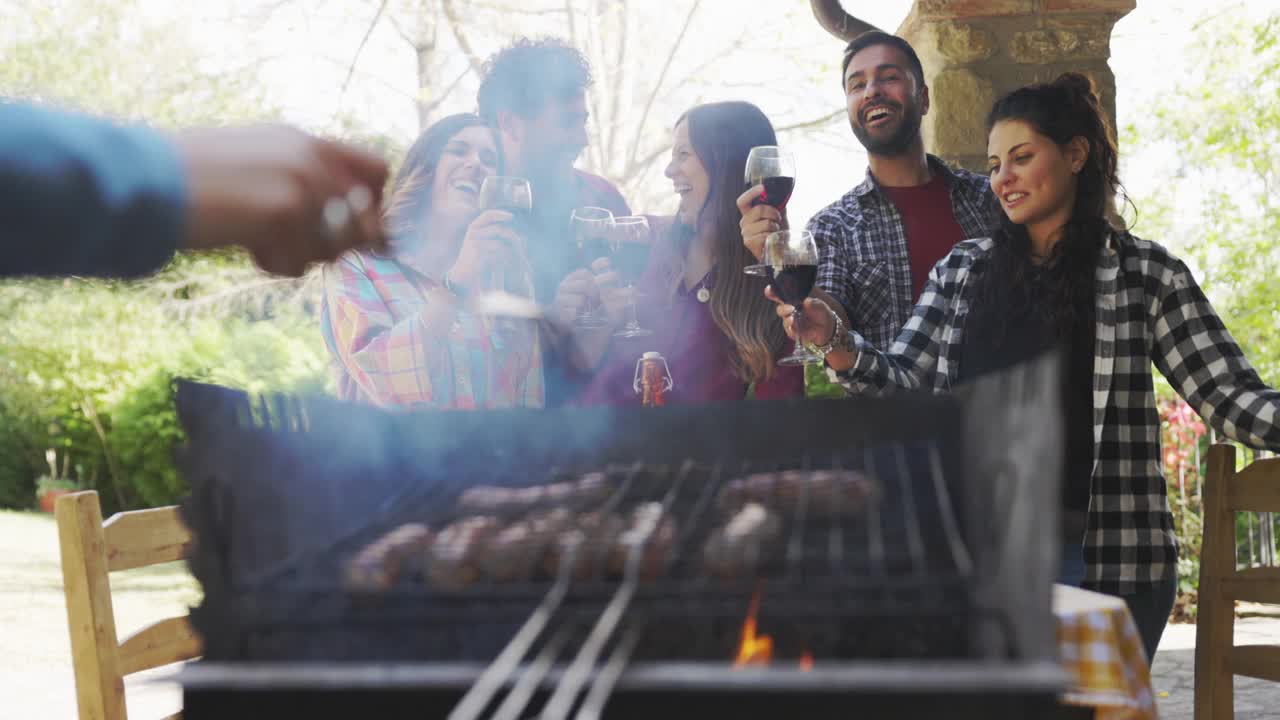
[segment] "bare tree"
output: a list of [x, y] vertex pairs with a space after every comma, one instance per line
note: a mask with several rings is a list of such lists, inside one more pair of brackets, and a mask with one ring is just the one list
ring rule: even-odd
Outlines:
[[[559, 35], [584, 52], [592, 66], [595, 83], [588, 99], [592, 120], [589, 127], [590, 143], [582, 165], [616, 182], [636, 206], [649, 208], [668, 200], [670, 194], [658, 189], [652, 181], [670, 147], [670, 124], [681, 111], [710, 97], [722, 97], [728, 88], [745, 97], [784, 97], [791, 92], [813, 92], [812, 83], [788, 83], [741, 70], [749, 62], [772, 56], [787, 57], [772, 38], [758, 38], [761, 27], [788, 27], [788, 23], [814, 23], [810, 10], [769, 19], [769, 23], [739, 14], [727, 16], [722, 5], [695, 0], [654, 3], [635, 0], [486, 0], [467, 4], [467, 12], [461, 12], [455, 0], [440, 0], [452, 34], [475, 69], [481, 47], [493, 50], [509, 42], [513, 35]], [[819, 130], [844, 114], [842, 106], [814, 117], [776, 116], [778, 130], [805, 133]], [[735, 76], [736, 86], [724, 77]], [[778, 103], [785, 107], [799, 103]]]

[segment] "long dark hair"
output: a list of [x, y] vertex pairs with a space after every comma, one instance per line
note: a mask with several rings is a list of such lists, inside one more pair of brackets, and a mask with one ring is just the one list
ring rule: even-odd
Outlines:
[[[411, 146], [396, 173], [388, 195], [390, 199], [384, 212], [384, 218], [394, 247], [409, 247], [416, 239], [419, 225], [430, 207], [430, 191], [435, 169], [444, 150], [451, 139], [464, 129], [475, 126], [491, 127], [476, 114], [461, 113], [444, 117], [426, 129]], [[499, 173], [502, 166], [501, 145], [494, 137], [499, 156]]]
[[758, 107], [748, 102], [732, 101], [698, 105], [687, 111], [677, 122], [686, 122], [693, 150], [708, 173], [710, 184], [707, 199], [699, 212], [696, 231], [708, 226], [713, 233], [713, 254], [715, 262], [715, 284], [710, 303], [712, 318], [734, 345], [730, 361], [735, 374], [746, 383], [770, 378], [775, 369], [775, 360], [785, 349], [787, 339], [759, 280], [744, 273], [743, 268], [755, 261], [743, 244], [739, 228], [740, 214], [735, 201], [743, 191], [746, 159], [752, 147], [777, 144], [776, 134], [770, 121]]
[[1063, 146], [1079, 136], [1088, 142], [1087, 159], [1078, 174], [1074, 204], [1059, 241], [1039, 268], [1032, 263], [1030, 238], [1025, 226], [1012, 223], [993, 192], [989, 212], [995, 245], [972, 311], [992, 321], [979, 324], [1000, 337], [1009, 309], [1021, 305], [1029, 296], [1032, 279], [1038, 273], [1044, 291], [1042, 308], [1050, 329], [1066, 334], [1087, 310], [1095, 294], [1095, 270], [1099, 251], [1109, 234], [1118, 227], [1113, 221], [1116, 196], [1122, 189], [1118, 178], [1116, 140], [1091, 79], [1069, 71], [1052, 82], [1025, 86], [997, 100], [986, 120], [988, 135], [997, 122], [1013, 120], [1025, 122], [1040, 134]]

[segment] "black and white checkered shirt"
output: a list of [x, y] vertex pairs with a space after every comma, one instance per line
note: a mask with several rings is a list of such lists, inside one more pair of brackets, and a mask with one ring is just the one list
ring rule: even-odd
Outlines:
[[[868, 168], [866, 179], [842, 197], [813, 216], [806, 227], [813, 233], [820, 255], [817, 285], [841, 303], [848, 313], [851, 326], [878, 348], [887, 349], [910, 316], [915, 302], [905, 226], [895, 204], [880, 190]], [[988, 234], [985, 217], [990, 188], [988, 178], [965, 170], [952, 170], [938, 157], [928, 156], [932, 171], [942, 176], [950, 192], [952, 209], [965, 237], [981, 237]]]
[[[1160, 453], [1160, 421], [1155, 404], [1151, 364], [1155, 364], [1179, 394], [1217, 430], [1247, 445], [1280, 452], [1280, 393], [1264, 384], [1247, 360], [1184, 264], [1160, 245], [1120, 232], [1111, 237], [1098, 263], [1093, 402], [1094, 459], [1085, 547], [1086, 585], [1103, 592], [1125, 595], [1149, 588], [1153, 582], [1175, 578], [1177, 551]], [[849, 372], [827, 372], [850, 392], [883, 392], [895, 387], [949, 391], [958, 376], [958, 361], [969, 303], [993, 243], [989, 238], [962, 242], [935, 266], [912, 316], [886, 354], [855, 332], [850, 335], [860, 354]]]

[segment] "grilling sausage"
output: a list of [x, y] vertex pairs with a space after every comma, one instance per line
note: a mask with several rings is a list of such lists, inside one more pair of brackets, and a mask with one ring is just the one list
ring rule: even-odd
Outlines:
[[480, 559], [490, 539], [500, 531], [502, 526], [498, 518], [490, 515], [481, 515], [460, 519], [447, 526], [438, 534], [429, 554], [427, 565], [427, 575], [433, 586], [447, 590], [458, 590], [468, 587], [477, 581], [481, 576]]
[[753, 573], [766, 564], [769, 558], [776, 554], [782, 524], [776, 514], [759, 502], [747, 502], [726, 524], [712, 533], [705, 546], [703, 556], [704, 566], [710, 574], [726, 579], [741, 579]]
[[580, 516], [572, 528], [568, 528], [559, 533], [548, 549], [543, 565], [546, 575], [557, 578], [562, 563], [565, 559], [571, 546], [577, 545], [572, 577], [577, 581], [585, 580], [597, 574], [624, 528], [623, 518], [613, 512], [593, 511]]
[[524, 487], [476, 486], [468, 489], [461, 494], [457, 502], [458, 511], [463, 514], [475, 514], [509, 516], [521, 515], [540, 508], [553, 507], [565, 507], [585, 510], [597, 506], [607, 498], [612, 489], [603, 473], [596, 472], [584, 474], [575, 480]]
[[733, 515], [750, 503], [755, 502], [775, 509], [787, 518], [798, 512], [801, 496], [807, 492], [807, 512], [810, 517], [830, 518], [856, 515], [878, 496], [878, 486], [861, 472], [848, 470], [830, 470], [808, 471], [788, 470], [777, 472], [753, 474], [727, 482], [718, 495], [717, 503], [722, 512]]
[[486, 576], [496, 582], [511, 582], [527, 580], [550, 545], [572, 521], [572, 512], [562, 507], [534, 512], [526, 519], [511, 524], [491, 536], [479, 556], [480, 566]]
[[672, 556], [676, 533], [674, 521], [658, 502], [646, 502], [636, 507], [630, 516], [627, 525], [612, 544], [608, 559], [608, 569], [613, 575], [621, 576], [625, 574], [627, 560], [633, 546], [643, 542], [639, 567], [639, 574], [642, 580], [652, 580], [664, 572]]
[[366, 547], [350, 560], [345, 569], [345, 584], [349, 589], [359, 592], [381, 592], [389, 589], [397, 583], [406, 567], [412, 568], [415, 564], [420, 570], [424, 556], [434, 538], [428, 527], [419, 523], [408, 523], [394, 529]]

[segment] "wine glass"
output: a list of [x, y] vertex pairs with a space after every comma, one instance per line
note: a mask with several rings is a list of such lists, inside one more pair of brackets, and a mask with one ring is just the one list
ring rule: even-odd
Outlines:
[[485, 178], [480, 188], [479, 207], [484, 210], [497, 209], [513, 213], [518, 218], [526, 216], [532, 209], [532, 194], [530, 182], [526, 178], [511, 176], [490, 176]]
[[[794, 306], [797, 319], [802, 312], [803, 302], [809, 295], [816, 281], [818, 260], [818, 253], [812, 233], [806, 230], [784, 230], [771, 233], [767, 236], [763, 258], [767, 274], [775, 294], [786, 303]], [[808, 362], [819, 362], [823, 359], [809, 352], [798, 339], [792, 354], [778, 360], [779, 365], [802, 365]]]
[[[783, 212], [794, 188], [796, 172], [794, 156], [786, 149], [776, 146], [755, 146], [750, 151], [745, 165], [744, 178], [747, 188], [757, 185], [764, 185], [764, 193], [753, 201], [752, 205], [768, 204]], [[745, 274], [759, 276], [767, 276], [764, 262], [744, 267]]]
[[[478, 204], [481, 210], [501, 210], [511, 213], [514, 217], [514, 226], [526, 222], [532, 210], [532, 195], [531, 184], [526, 178], [514, 176], [497, 176], [487, 176], [483, 181], [479, 193]], [[495, 267], [489, 279], [491, 290], [501, 293], [510, 290], [525, 296], [532, 296], [532, 282], [529, 269], [522, 252], [517, 252], [519, 262], [516, 266], [517, 278], [509, 284], [505, 269]]]
[[[577, 245], [580, 265], [588, 268], [595, 259], [607, 256], [610, 252], [609, 234], [614, 223], [614, 217], [611, 211], [603, 208], [587, 206], [573, 209], [570, 218], [573, 238]], [[592, 308], [584, 307], [575, 319], [574, 326], [585, 329], [599, 329], [608, 325], [607, 319]]]
[[635, 284], [646, 265], [651, 245], [650, 227], [647, 218], [643, 216], [620, 216], [614, 218], [614, 223], [609, 235], [612, 252], [613, 266], [626, 283], [627, 288], [631, 290], [629, 301], [629, 318], [625, 326], [613, 335], [616, 337], [630, 338], [651, 336], [653, 331], [642, 328], [639, 323], [636, 305], [637, 294]]

